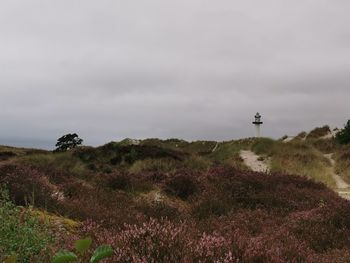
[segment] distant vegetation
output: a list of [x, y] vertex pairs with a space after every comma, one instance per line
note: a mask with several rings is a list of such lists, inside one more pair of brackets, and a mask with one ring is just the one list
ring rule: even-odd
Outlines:
[[350, 142], [350, 120], [348, 120], [348, 121], [344, 127], [344, 128], [339, 131], [336, 136], [336, 139], [338, 143], [343, 144], [349, 144]]
[[331, 131], [330, 127], [328, 125], [324, 125], [326, 126], [316, 128], [311, 131], [306, 135], [306, 139], [314, 139], [321, 138], [328, 135]]
[[83, 140], [81, 138], [77, 137], [79, 136], [75, 133], [71, 134], [67, 134], [61, 137], [57, 140], [56, 147], [55, 151], [58, 152], [66, 151], [77, 147], [78, 146], [82, 144]]
[[[84, 253], [83, 259], [87, 261], [100, 245], [110, 244], [113, 254], [111, 258], [106, 258], [103, 262], [315, 262], [348, 262], [350, 255], [350, 203], [342, 199], [328, 187], [335, 187], [330, 172], [331, 163], [322, 155], [335, 152], [336, 167], [346, 179], [348, 175], [350, 154], [347, 148], [339, 145], [325, 134], [326, 127], [313, 130], [312, 135], [305, 133], [287, 143], [265, 138], [252, 138], [218, 143], [205, 141], [189, 142], [175, 139], [163, 140], [156, 139], [140, 140], [127, 139], [120, 142], [112, 142], [99, 147], [68, 147], [69, 151], [52, 152], [6, 147], [0, 147], [0, 184], [8, 190], [9, 197], [0, 202], [0, 219], [6, 223], [0, 226], [0, 262], [14, 253], [19, 254], [19, 262], [52, 262], [53, 258], [63, 248], [74, 252], [77, 258], [76, 241], [89, 236], [93, 241]], [[240, 157], [240, 150], [251, 150], [270, 163], [272, 174], [252, 173]], [[14, 225], [20, 226], [12, 232]]]

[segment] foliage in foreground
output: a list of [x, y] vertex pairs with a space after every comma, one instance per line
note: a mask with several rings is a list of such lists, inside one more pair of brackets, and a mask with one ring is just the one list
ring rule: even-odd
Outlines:
[[[56, 253], [53, 259], [52, 263], [61, 263], [72, 262], [76, 261], [83, 262], [84, 257], [88, 251], [92, 244], [92, 239], [90, 238], [84, 238], [86, 239], [81, 239], [76, 241], [74, 247], [80, 257], [80, 261], [78, 256], [73, 252], [66, 250], [62, 250]], [[90, 259], [89, 262], [93, 263], [97, 263], [104, 259], [113, 255], [113, 250], [111, 246], [109, 245], [101, 245], [95, 250]]]
[[52, 238], [51, 238], [47, 228], [30, 215], [30, 212], [16, 207], [15, 205], [8, 200], [7, 192], [0, 191], [0, 259], [0, 263], [8, 256], [15, 254], [19, 255], [16, 262], [33, 262], [40, 261], [39, 259], [45, 258], [48, 254], [47, 249], [52, 242]]

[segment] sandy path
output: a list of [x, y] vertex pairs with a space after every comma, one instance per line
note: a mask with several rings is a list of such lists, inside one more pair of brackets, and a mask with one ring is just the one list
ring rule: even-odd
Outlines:
[[350, 185], [343, 180], [339, 175], [335, 173], [334, 168], [335, 164], [335, 160], [332, 157], [333, 154], [324, 154], [325, 157], [330, 161], [332, 166], [332, 170], [331, 174], [336, 183], [336, 185], [337, 189], [335, 191], [342, 197], [348, 200], [350, 200], [350, 190], [349, 192]]
[[219, 142], [217, 142], [215, 146], [212, 150], [213, 153], [216, 151], [219, 145]]
[[350, 187], [350, 185], [343, 180], [339, 175], [335, 173], [334, 168], [335, 164], [335, 160], [332, 157], [333, 154], [324, 154], [325, 157], [330, 161], [332, 166], [332, 170], [331, 174], [336, 183], [336, 187], [339, 189], [345, 189]]
[[266, 162], [259, 160], [259, 156], [254, 153], [254, 152], [246, 150], [242, 150], [240, 153], [241, 158], [244, 160], [245, 165], [247, 165], [252, 171], [259, 172], [264, 172], [268, 173], [270, 169]]

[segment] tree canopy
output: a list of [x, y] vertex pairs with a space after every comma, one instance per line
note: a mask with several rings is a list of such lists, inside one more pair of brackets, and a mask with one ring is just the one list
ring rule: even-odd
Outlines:
[[83, 140], [75, 133], [71, 134], [67, 134], [61, 137], [57, 140], [55, 152], [61, 152], [69, 150], [74, 148], [82, 144]]

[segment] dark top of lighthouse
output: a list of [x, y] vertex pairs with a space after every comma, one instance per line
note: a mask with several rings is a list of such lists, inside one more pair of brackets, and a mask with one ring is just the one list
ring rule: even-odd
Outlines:
[[257, 112], [254, 118], [255, 118], [255, 121], [252, 123], [257, 125], [258, 124], [263, 124], [263, 122], [261, 120], [261, 115], [258, 113]]

